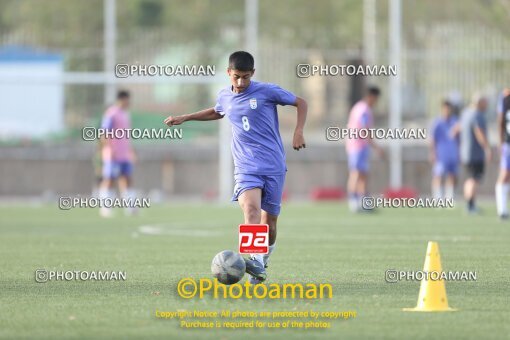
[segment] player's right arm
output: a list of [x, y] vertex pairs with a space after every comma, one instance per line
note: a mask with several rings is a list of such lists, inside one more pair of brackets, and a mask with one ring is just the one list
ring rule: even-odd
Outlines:
[[505, 88], [502, 93], [501, 97], [498, 99], [497, 108], [497, 119], [498, 131], [500, 142], [500, 148], [505, 142], [505, 133], [506, 125], [504, 111], [505, 113], [504, 104], [504, 98], [509, 95], [510, 95], [510, 90], [509, 88]]
[[375, 142], [373, 138], [368, 137], [367, 139], [370, 146], [378, 153], [379, 157], [383, 158], [385, 157], [385, 153], [384, 149]]
[[435, 163], [436, 159], [436, 142], [437, 124], [435, 121], [431, 129], [432, 131], [432, 135], [429, 142], [429, 161], [433, 164]]
[[479, 122], [475, 122], [474, 126], [473, 127], [473, 132], [476, 139], [482, 148], [484, 149], [487, 161], [490, 162], [492, 159], [492, 153], [488, 139], [486, 134], [483, 130]]
[[[385, 154], [384, 149], [377, 144], [374, 139], [369, 136], [367, 139], [368, 144], [375, 150], [380, 158], [385, 158]], [[372, 118], [368, 112], [366, 112], [361, 115], [361, 127], [365, 129], [371, 128], [373, 127], [373, 123]]]
[[176, 116], [170, 116], [165, 119], [164, 123], [170, 127], [175, 125], [179, 125], [187, 121], [203, 121], [218, 120], [224, 117], [220, 113], [216, 112], [215, 108], [209, 108], [193, 113], [184, 115]]
[[429, 145], [429, 161], [433, 164], [435, 163], [436, 159], [435, 147], [435, 143], [433, 139], [431, 139]]
[[504, 115], [502, 111], [500, 113], [499, 111], [497, 115], [498, 129], [500, 143], [500, 147], [504, 144], [505, 136], [505, 128]]
[[[113, 130], [113, 118], [105, 112], [101, 121], [101, 129], [106, 130], [104, 131], [109, 131]], [[111, 141], [109, 139], [105, 138], [104, 134], [100, 136], [99, 142], [100, 148], [104, 148], [110, 145]]]

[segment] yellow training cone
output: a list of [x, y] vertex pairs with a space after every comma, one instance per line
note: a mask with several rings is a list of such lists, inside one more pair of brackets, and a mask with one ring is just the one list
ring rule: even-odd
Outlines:
[[404, 308], [403, 311], [419, 311], [423, 312], [444, 311], [452, 311], [456, 310], [449, 307], [447, 297], [444, 280], [441, 276], [442, 270], [438, 244], [430, 241], [428, 244], [425, 262], [423, 272], [428, 274], [424, 276], [421, 282], [419, 295], [417, 305], [415, 308]]

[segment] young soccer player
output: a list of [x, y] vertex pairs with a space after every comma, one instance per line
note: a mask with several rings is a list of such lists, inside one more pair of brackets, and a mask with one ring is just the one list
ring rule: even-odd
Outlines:
[[[432, 133], [432, 137], [430, 143], [430, 159], [433, 166], [432, 193], [434, 198], [454, 198], [454, 189], [458, 173], [459, 163], [459, 134], [460, 130], [458, 120], [453, 114], [453, 107], [447, 100], [443, 100], [442, 107], [441, 116], [435, 120], [431, 129]], [[444, 192], [442, 182], [444, 180]]]
[[[367, 194], [367, 184], [369, 169], [370, 147], [374, 148], [381, 156], [385, 155], [382, 149], [371, 139], [352, 138], [346, 140], [346, 151], [348, 156], [349, 174], [347, 186], [349, 207], [351, 211], [356, 212], [361, 211], [361, 198]], [[380, 95], [380, 90], [376, 87], [369, 87], [364, 98], [355, 104], [350, 111], [347, 128], [352, 129], [368, 129], [373, 127], [373, 118], [372, 109], [376, 104]]]
[[464, 184], [464, 197], [467, 202], [467, 209], [468, 213], [478, 213], [479, 211], [475, 203], [478, 185], [484, 174], [486, 161], [491, 161], [491, 149], [488, 141], [486, 117], [488, 102], [486, 97], [479, 95], [474, 95], [471, 107], [465, 109], [461, 116], [461, 159], [465, 166], [467, 171], [467, 177]]
[[498, 124], [500, 139], [500, 145], [501, 159], [499, 175], [496, 184], [495, 189], [497, 209], [497, 213], [501, 219], [508, 219], [509, 215], [508, 213], [507, 200], [510, 178], [510, 88], [506, 88], [503, 92], [503, 96], [501, 100], [498, 104]]
[[[101, 140], [101, 148], [103, 169], [102, 170], [102, 182], [100, 186], [99, 195], [102, 199], [114, 196], [113, 191], [113, 184], [116, 179], [121, 197], [128, 198], [134, 198], [134, 193], [132, 189], [132, 180], [133, 164], [135, 156], [128, 137], [120, 138], [102, 138]], [[115, 104], [107, 109], [103, 116], [101, 124], [101, 128], [107, 130], [127, 129], [131, 128], [130, 119], [128, 109], [130, 105], [130, 93], [124, 90], [120, 90], [117, 95], [117, 100]], [[101, 216], [106, 217], [112, 216], [112, 210], [103, 206], [100, 210]], [[126, 208], [126, 214], [132, 214], [136, 211], [132, 208]]]
[[269, 253], [265, 255], [254, 255], [246, 260], [246, 272], [251, 275], [250, 282], [254, 284], [264, 281], [266, 277], [265, 269], [269, 258], [275, 247], [277, 231], [277, 221], [280, 209], [286, 170], [284, 149], [279, 131], [277, 105], [291, 105], [297, 107], [297, 122], [293, 138], [293, 149], [298, 150], [305, 147], [303, 131], [307, 114], [307, 104], [305, 100], [276, 85], [250, 80], [255, 73], [253, 56], [247, 52], [239, 51], [230, 55], [228, 70], [231, 85], [219, 92], [215, 106], [195, 113], [178, 116], [170, 116], [163, 121], [169, 126], [178, 125], [191, 120], [205, 121], [220, 119], [227, 116], [232, 126], [232, 153], [235, 167], [234, 178], [235, 183], [233, 199], [238, 201], [244, 215], [244, 224], [269, 224]]

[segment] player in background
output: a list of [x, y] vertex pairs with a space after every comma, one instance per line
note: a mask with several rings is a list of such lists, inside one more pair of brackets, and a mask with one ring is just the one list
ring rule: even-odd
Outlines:
[[293, 138], [293, 149], [298, 150], [305, 147], [303, 131], [307, 114], [307, 104], [305, 100], [282, 88], [277, 85], [250, 80], [254, 74], [254, 59], [248, 52], [238, 51], [230, 55], [227, 72], [232, 84], [219, 92], [215, 106], [195, 113], [178, 116], [170, 116], [163, 121], [169, 126], [178, 125], [191, 120], [205, 121], [221, 119], [226, 116], [230, 121], [232, 128], [232, 142], [231, 146], [235, 169], [234, 176], [235, 186], [232, 200], [238, 201], [244, 215], [244, 224], [269, 224], [269, 253], [265, 255], [258, 254], [246, 259], [247, 273], [251, 275], [250, 282], [254, 284], [264, 281], [266, 277], [265, 269], [269, 258], [275, 247], [277, 231], [277, 222], [280, 209], [286, 171], [285, 154], [279, 130], [277, 105], [291, 105], [297, 107], [297, 122]]
[[[118, 187], [120, 195], [124, 198], [136, 198], [132, 186], [132, 182], [133, 164], [135, 160], [135, 155], [126, 132], [123, 138], [106, 138], [103, 136], [101, 140], [101, 149], [103, 169], [102, 170], [102, 182], [100, 186], [99, 195], [102, 199], [114, 197], [113, 186], [114, 181], [117, 180]], [[130, 95], [128, 91], [122, 90], [118, 92], [116, 103], [107, 109], [103, 116], [101, 124], [101, 128], [108, 131], [131, 128], [130, 116], [128, 111], [130, 104]], [[112, 216], [112, 212], [110, 208], [101, 207], [100, 212], [101, 216], [106, 217]], [[136, 212], [134, 208], [126, 208], [126, 214], [130, 215]]]
[[[434, 121], [431, 129], [430, 154], [430, 160], [433, 165], [432, 194], [434, 198], [454, 198], [454, 189], [458, 175], [459, 163], [459, 137], [460, 127], [457, 119], [453, 114], [453, 109], [451, 104], [446, 99], [442, 103], [441, 115]], [[444, 181], [444, 191], [443, 188], [443, 179]]]
[[[361, 211], [361, 198], [367, 194], [367, 184], [369, 168], [370, 148], [374, 148], [382, 158], [384, 154], [383, 149], [376, 144], [372, 139], [351, 138], [346, 140], [346, 150], [348, 158], [349, 174], [347, 186], [348, 192], [348, 199], [350, 210], [354, 212]], [[373, 115], [372, 110], [379, 98], [380, 94], [380, 89], [374, 86], [370, 86], [367, 90], [364, 98], [356, 103], [350, 111], [347, 128], [355, 130], [373, 128]]]
[[496, 112], [499, 118], [500, 113], [501, 115], [503, 111], [503, 101], [505, 97], [509, 94], [510, 94], [510, 88], [504, 88], [500, 93], [497, 98], [496, 107]]
[[92, 161], [93, 165], [94, 175], [94, 183], [92, 191], [92, 197], [98, 197], [99, 195], [100, 188], [103, 181], [102, 172], [103, 167], [102, 160], [102, 142], [100, 138], [97, 142], [97, 144], [96, 149], [95, 149]]
[[487, 132], [486, 113], [488, 105], [488, 101], [486, 97], [476, 94], [473, 98], [472, 105], [464, 110], [461, 115], [461, 142], [460, 146], [461, 154], [461, 160], [467, 171], [467, 177], [464, 184], [464, 197], [467, 202], [467, 210], [470, 214], [479, 212], [476, 206], [475, 201], [478, 183], [483, 177], [485, 166], [485, 161], [490, 162], [492, 155], [488, 139]]
[[498, 130], [500, 138], [500, 152], [501, 154], [500, 169], [495, 188], [497, 210], [498, 216], [502, 219], [508, 219], [508, 213], [507, 200], [510, 178], [510, 88], [505, 88], [502, 96], [498, 103]]

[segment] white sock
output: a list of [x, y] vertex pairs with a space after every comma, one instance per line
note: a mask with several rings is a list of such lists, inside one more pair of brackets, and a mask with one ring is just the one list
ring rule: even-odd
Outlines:
[[349, 197], [348, 202], [349, 208], [352, 212], [356, 212], [359, 210], [360, 206], [360, 199], [357, 194], [349, 194]]
[[254, 259], [263, 265], [267, 265], [269, 258], [275, 247], [275, 244], [274, 244], [270, 246], [269, 245], [268, 254], [255, 254], [252, 256], [253, 258]]
[[507, 201], [507, 196], [510, 185], [506, 183], [502, 184], [498, 183], [495, 187], [496, 199], [497, 209], [498, 215], [508, 214]]
[[136, 191], [133, 189], [129, 188], [127, 189], [126, 189], [122, 196], [123, 196], [124, 199], [135, 199], [136, 197]]
[[[134, 189], [130, 188], [127, 188], [122, 197], [127, 200], [132, 200], [134, 204], [134, 200], [136, 199], [136, 192]], [[129, 215], [134, 213], [136, 210], [136, 208], [132, 207], [126, 207], [125, 209], [125, 213]]]
[[108, 189], [106, 189], [100, 188], [98, 194], [99, 194], [99, 198], [102, 199], [110, 198], [114, 196], [112, 191]]
[[443, 196], [442, 190], [442, 186], [437, 186], [439, 187], [433, 186], [432, 187], [432, 195], [434, 199], [441, 199]]
[[357, 199], [351, 199], [353, 198], [349, 199], [348, 203], [349, 207], [350, 210], [354, 212], [358, 210], [358, 203]]
[[263, 261], [264, 265], [267, 265], [268, 261], [270, 256], [274, 250], [275, 246], [275, 244], [269, 246], [268, 254], [264, 254], [263, 257]]
[[453, 199], [454, 197], [454, 186], [452, 185], [447, 184], [446, 186], [445, 184], [445, 195], [444, 195], [446, 199]]
[[[111, 190], [107, 189], [100, 188], [99, 191], [99, 199], [103, 200], [107, 198], [113, 198], [113, 193]], [[101, 206], [100, 211], [100, 215], [104, 217], [108, 217], [112, 216], [112, 209], [104, 206]]]

